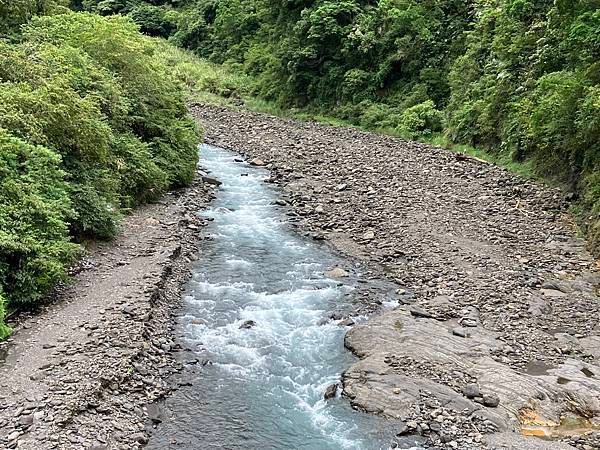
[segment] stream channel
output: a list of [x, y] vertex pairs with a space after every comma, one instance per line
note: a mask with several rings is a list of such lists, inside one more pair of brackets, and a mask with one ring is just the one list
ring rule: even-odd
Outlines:
[[353, 293], [356, 289], [351, 276], [343, 282], [325, 277], [324, 272], [333, 267], [353, 267], [325, 245], [305, 238], [293, 230], [286, 214], [287, 210], [275, 204], [281, 191], [264, 181], [270, 177], [268, 171], [241, 162], [238, 154], [205, 144], [201, 148], [202, 167], [222, 182], [211, 208], [202, 213], [210, 222], [206, 229], [209, 239], [202, 242], [202, 252], [186, 290], [177, 328], [182, 347], [193, 350], [183, 352], [182, 361], [187, 364], [182, 376], [188, 381], [161, 405], [163, 421], [152, 434], [148, 448], [229, 449], [305, 449], [309, 450], [348, 449], [388, 449], [394, 437], [393, 428], [385, 419], [353, 410], [346, 399], [339, 397], [326, 401], [323, 396], [327, 387], [339, 381], [341, 373], [356, 360], [342, 345], [347, 327], [339, 326], [339, 320], [328, 319], [332, 311], [353, 310]]

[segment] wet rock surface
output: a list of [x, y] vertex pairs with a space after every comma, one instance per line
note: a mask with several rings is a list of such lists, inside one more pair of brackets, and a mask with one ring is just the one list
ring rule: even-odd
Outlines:
[[166, 195], [159, 203], [142, 207], [124, 220], [121, 233], [114, 241], [90, 245], [84, 260], [74, 270], [74, 282], [57, 294], [57, 301], [35, 315], [21, 317], [10, 340], [2, 345], [4, 362], [0, 363], [0, 448], [37, 449], [138, 449], [148, 442], [147, 422], [160, 423], [160, 412], [153, 403], [177, 387], [168, 382], [169, 375], [180, 370], [182, 365], [172, 356], [178, 349], [172, 335], [173, 323], [172, 313], [179, 303], [181, 286], [188, 279], [190, 262], [194, 261], [203, 221], [196, 214], [210, 199], [212, 181], [199, 178], [196, 184], [187, 190]]
[[[281, 184], [286, 196], [281, 201], [292, 208], [290, 219], [300, 230], [315, 239], [327, 241], [343, 253], [372, 268], [372, 273], [397, 283], [401, 306], [350, 329], [345, 345], [362, 359], [344, 374], [343, 393], [356, 408], [403, 421], [396, 446], [402, 446], [402, 436], [420, 436], [422, 446], [434, 448], [600, 449], [600, 362], [600, 304], [596, 295], [600, 281], [597, 265], [572, 230], [563, 193], [523, 179], [493, 165], [422, 144], [341, 127], [332, 127], [213, 107], [198, 107], [194, 112], [207, 129], [207, 142], [240, 152], [250, 160], [257, 160], [272, 172], [271, 182]], [[522, 436], [552, 436], [552, 442]]]

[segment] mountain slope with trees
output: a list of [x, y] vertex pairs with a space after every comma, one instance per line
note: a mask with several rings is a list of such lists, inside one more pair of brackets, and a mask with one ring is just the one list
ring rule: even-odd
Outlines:
[[80, 6], [104, 14], [127, 13], [149, 34], [162, 36], [214, 62], [225, 63], [254, 77], [253, 94], [286, 107], [301, 107], [328, 114], [367, 128], [389, 130], [409, 138], [427, 139], [441, 133], [453, 142], [482, 148], [507, 160], [530, 163], [536, 174], [564, 184], [576, 196], [578, 214], [596, 252], [600, 247], [600, 0], [444, 0], [347, 0], [341, 1], [319, 0], [152, 0], [85, 0]]

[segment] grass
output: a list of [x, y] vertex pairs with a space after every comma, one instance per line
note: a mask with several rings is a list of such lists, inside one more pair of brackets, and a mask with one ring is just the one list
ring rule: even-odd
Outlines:
[[205, 60], [199, 58], [190, 52], [175, 47], [160, 39], [161, 55], [167, 65], [173, 69], [172, 74], [188, 88], [188, 103], [200, 103], [227, 106], [232, 106], [249, 95], [251, 86], [251, 79], [240, 71], [236, 71], [229, 67], [216, 65]]

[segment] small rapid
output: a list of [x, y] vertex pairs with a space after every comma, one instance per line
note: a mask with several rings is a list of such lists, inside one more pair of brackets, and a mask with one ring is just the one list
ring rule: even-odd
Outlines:
[[327, 387], [339, 381], [341, 372], [354, 362], [354, 357], [344, 349], [343, 340], [346, 329], [327, 317], [329, 313], [346, 305], [350, 308], [354, 287], [326, 277], [324, 271], [343, 262], [323, 245], [305, 239], [294, 232], [286, 221], [285, 210], [275, 205], [277, 190], [266, 182], [268, 172], [238, 161], [234, 153], [204, 144], [201, 149], [202, 165], [223, 183], [212, 206], [202, 214], [211, 221], [207, 229], [210, 239], [204, 242], [185, 295], [178, 327], [183, 346], [192, 350], [197, 359], [188, 361], [188, 376], [192, 385], [186, 383], [163, 404], [164, 420], [153, 434], [148, 448], [233, 449], [387, 449], [393, 437], [381, 418], [354, 411], [345, 399], [324, 400], [323, 395]]

